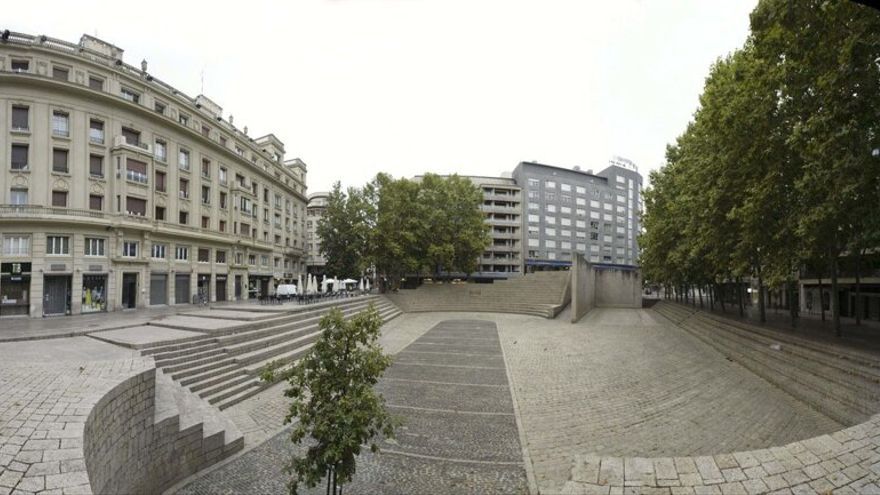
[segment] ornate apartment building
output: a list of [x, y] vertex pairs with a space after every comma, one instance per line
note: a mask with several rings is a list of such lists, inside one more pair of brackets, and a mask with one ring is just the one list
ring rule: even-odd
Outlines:
[[298, 159], [284, 160], [284, 144], [272, 134], [255, 139], [233, 125], [232, 115], [224, 120], [221, 108], [202, 94], [193, 98], [151, 76], [144, 61], [139, 69], [122, 62], [123, 49], [85, 34], [77, 45], [47, 37], [11, 33], [0, 42], [0, 202], [0, 316], [15, 314], [43, 315], [72, 314], [169, 304], [191, 304], [198, 293], [213, 301], [240, 299], [273, 292], [275, 283], [305, 274], [306, 165]]

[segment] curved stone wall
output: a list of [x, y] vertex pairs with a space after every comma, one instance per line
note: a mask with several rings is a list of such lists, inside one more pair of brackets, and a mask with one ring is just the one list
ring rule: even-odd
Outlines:
[[233, 450], [225, 447], [223, 431], [204, 437], [202, 422], [180, 430], [179, 416], [173, 415], [155, 422], [155, 406], [156, 370], [152, 368], [137, 374], [120, 383], [98, 401], [86, 420], [83, 447], [86, 467], [93, 492], [97, 494], [147, 494], [160, 493], [182, 479], [218, 461]]

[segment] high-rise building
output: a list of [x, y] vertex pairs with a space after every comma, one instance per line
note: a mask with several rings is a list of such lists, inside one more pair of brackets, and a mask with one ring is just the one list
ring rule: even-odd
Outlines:
[[198, 293], [215, 302], [271, 293], [275, 284], [305, 272], [306, 165], [298, 159], [285, 160], [284, 144], [272, 134], [255, 139], [233, 125], [233, 117], [223, 118], [221, 107], [202, 94], [193, 98], [152, 76], [145, 60], [138, 68], [124, 63], [123, 49], [85, 34], [77, 45], [47, 37], [12, 33], [0, 46], [0, 179], [0, 314], [73, 314], [169, 304], [190, 304]]
[[325, 192], [316, 192], [309, 194], [308, 199], [306, 221], [307, 269], [308, 273], [318, 275], [325, 275], [324, 268], [326, 264], [326, 260], [321, 253], [321, 240], [317, 233], [318, 223], [322, 217], [327, 207], [328, 203], [329, 193]]
[[642, 178], [634, 164], [626, 159], [614, 157], [606, 168], [595, 174], [590, 170], [570, 169], [532, 162], [520, 162], [512, 175], [524, 192], [524, 229], [522, 238], [526, 271], [569, 266], [572, 251], [581, 252], [590, 262], [623, 265], [637, 265], [639, 255], [637, 239], [640, 228]]

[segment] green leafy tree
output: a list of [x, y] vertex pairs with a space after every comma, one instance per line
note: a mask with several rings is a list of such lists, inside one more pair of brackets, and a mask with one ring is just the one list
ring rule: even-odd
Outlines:
[[373, 215], [372, 206], [364, 190], [353, 188], [343, 191], [340, 183], [336, 181], [329, 195], [326, 209], [317, 226], [316, 232], [321, 241], [321, 253], [326, 260], [325, 270], [332, 276], [349, 277], [359, 277], [369, 265], [368, 249]]
[[320, 320], [321, 336], [306, 356], [285, 371], [279, 371], [276, 362], [262, 371], [262, 379], [271, 381], [281, 377], [288, 381], [289, 387], [284, 394], [292, 399], [286, 422], [297, 420], [289, 435], [294, 444], [308, 443], [305, 455], [294, 454], [286, 469], [292, 476], [288, 486], [291, 494], [296, 494], [301, 484], [313, 489], [324, 478], [329, 492], [341, 494], [343, 485], [350, 482], [356, 471], [356, 460], [364, 445], [369, 443], [371, 452], [379, 452], [376, 436], [393, 437], [396, 420], [390, 416], [385, 407], [384, 398], [374, 390], [374, 386], [391, 363], [391, 358], [383, 353], [378, 343], [379, 331], [382, 321], [376, 309], [372, 306], [347, 321], [339, 309], [332, 310]]

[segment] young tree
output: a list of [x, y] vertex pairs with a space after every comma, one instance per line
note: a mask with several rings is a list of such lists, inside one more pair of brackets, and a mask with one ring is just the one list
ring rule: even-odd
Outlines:
[[[382, 321], [376, 309], [372, 306], [347, 321], [338, 309], [332, 310], [320, 320], [321, 336], [306, 356], [280, 375], [291, 385], [284, 393], [293, 400], [285, 422], [298, 420], [289, 435], [294, 444], [309, 443], [305, 455], [294, 454], [286, 469], [292, 476], [288, 486], [291, 494], [296, 494], [301, 483], [312, 489], [325, 477], [329, 493], [341, 494], [343, 485], [350, 482], [356, 471], [356, 459], [364, 445], [369, 442], [371, 451], [378, 452], [380, 446], [373, 440], [379, 435], [393, 437], [395, 421], [386, 410], [383, 397], [374, 390], [374, 386], [391, 363], [391, 358], [383, 353], [377, 342]], [[277, 362], [263, 369], [263, 380], [274, 381], [279, 373]]]

